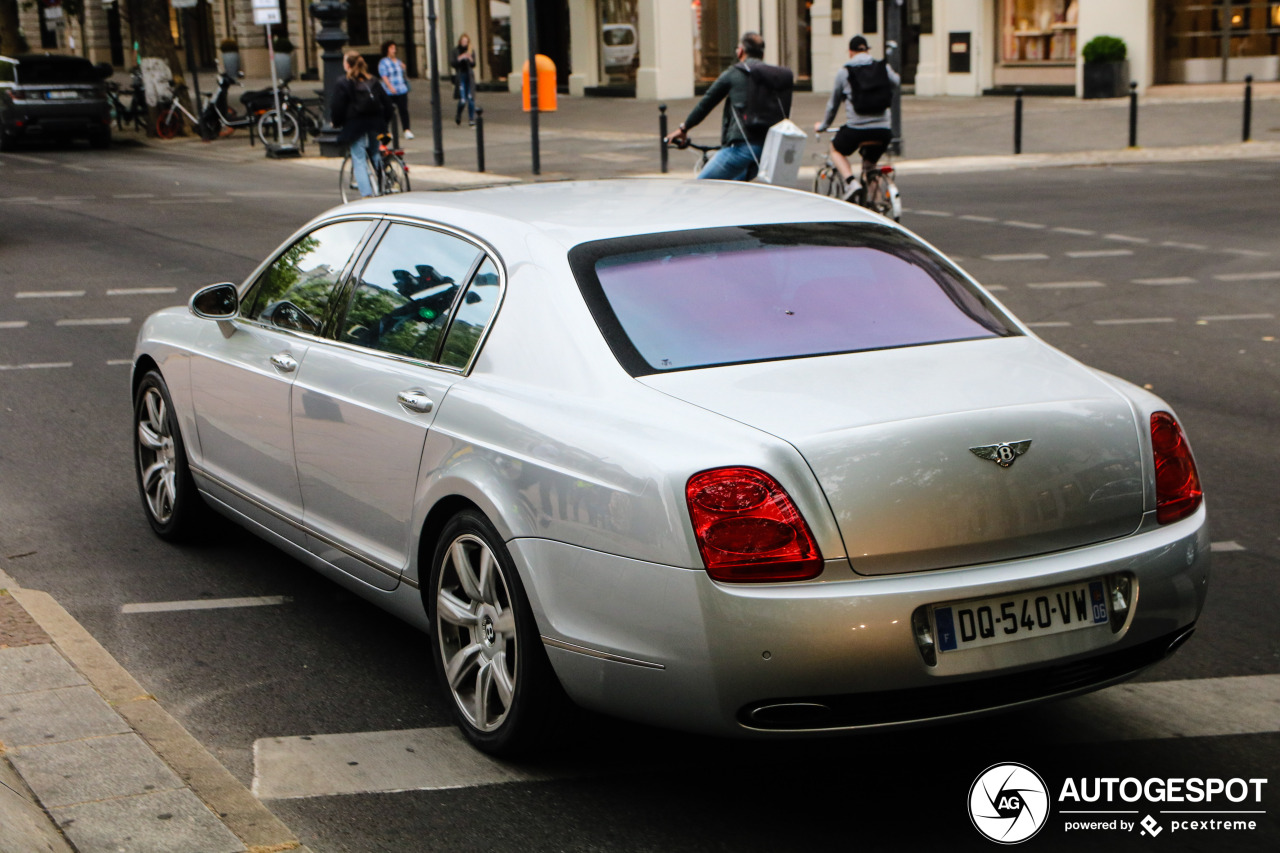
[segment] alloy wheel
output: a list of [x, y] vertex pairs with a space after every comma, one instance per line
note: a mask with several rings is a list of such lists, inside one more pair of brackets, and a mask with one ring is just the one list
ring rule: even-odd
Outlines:
[[156, 386], [146, 387], [137, 416], [137, 454], [141, 487], [147, 507], [155, 522], [161, 525], [168, 524], [173, 515], [177, 500], [177, 454], [164, 398]]

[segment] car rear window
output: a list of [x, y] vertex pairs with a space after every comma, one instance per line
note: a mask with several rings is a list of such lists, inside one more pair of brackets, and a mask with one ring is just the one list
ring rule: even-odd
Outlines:
[[21, 60], [18, 69], [18, 82], [23, 85], [90, 84], [101, 82], [91, 62], [62, 61]]
[[697, 230], [593, 242], [572, 248], [568, 257], [588, 305], [620, 363], [633, 375], [728, 364], [785, 359], [1020, 334], [1009, 319], [944, 258], [898, 230], [858, 223], [801, 223]]

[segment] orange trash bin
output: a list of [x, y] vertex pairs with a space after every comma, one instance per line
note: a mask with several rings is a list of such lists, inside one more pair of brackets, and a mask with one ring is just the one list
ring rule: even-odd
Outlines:
[[[553, 59], [541, 54], [535, 56], [536, 62], [538, 90], [538, 111], [543, 112], [555, 111], [557, 107], [557, 90], [556, 67]], [[526, 59], [522, 71], [522, 96], [523, 110], [527, 112], [532, 110], [530, 100], [529, 65]]]

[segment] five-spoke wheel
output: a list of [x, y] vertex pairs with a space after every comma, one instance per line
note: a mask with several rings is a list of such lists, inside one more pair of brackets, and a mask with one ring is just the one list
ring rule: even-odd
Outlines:
[[166, 539], [178, 539], [189, 533], [196, 516], [203, 506], [188, 469], [185, 451], [169, 394], [162, 377], [152, 370], [140, 382], [135, 395], [135, 428], [134, 432], [137, 482], [148, 519], [155, 532]]

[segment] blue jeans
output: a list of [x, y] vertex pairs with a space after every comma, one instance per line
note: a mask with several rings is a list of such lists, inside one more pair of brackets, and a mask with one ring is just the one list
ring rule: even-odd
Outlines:
[[371, 180], [372, 175], [368, 164], [371, 150], [374, 171], [380, 171], [381, 167], [380, 153], [376, 140], [371, 135], [360, 135], [350, 143], [349, 153], [351, 157], [353, 174], [361, 196], [366, 197], [375, 195], [375, 189]]
[[468, 75], [458, 75], [458, 92], [459, 96], [457, 107], [455, 122], [460, 123], [462, 112], [465, 104], [468, 111], [469, 122], [475, 121], [474, 80]]
[[749, 181], [757, 175], [759, 158], [762, 152], [762, 145], [751, 145], [744, 142], [738, 142], [719, 150], [698, 175], [697, 179], [714, 179]]

